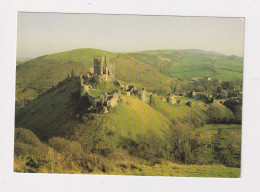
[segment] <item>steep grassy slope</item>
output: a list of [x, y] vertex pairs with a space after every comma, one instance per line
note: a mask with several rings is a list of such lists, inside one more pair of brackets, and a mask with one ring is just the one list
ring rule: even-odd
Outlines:
[[204, 123], [205, 125], [205, 121], [207, 117], [206, 110], [207, 112], [207, 107], [204, 103], [200, 101], [194, 102], [192, 107], [190, 107], [185, 104], [175, 104], [173, 105], [166, 102], [158, 101], [153, 105], [153, 108], [165, 115], [167, 118], [174, 122], [178, 122], [189, 123], [189, 121], [192, 121], [199, 126]]
[[116, 135], [118, 137], [127, 137], [136, 138], [136, 135], [145, 135], [152, 132], [157, 135], [163, 138], [167, 132], [170, 123], [168, 119], [145, 103], [134, 97], [127, 97], [127, 103], [123, 103], [118, 106], [109, 113], [101, 115], [95, 114], [84, 114], [85, 109], [88, 107], [85, 103], [79, 103], [78, 97], [79, 95], [79, 83], [77, 80], [71, 81], [64, 80], [57, 87], [53, 88], [46, 93], [40, 96], [36, 99], [32, 101], [25, 107], [17, 111], [16, 118], [16, 127], [23, 127], [32, 130], [40, 139], [45, 140], [55, 136], [70, 137], [72, 133], [76, 137], [75, 131], [85, 137], [92, 137], [99, 128], [108, 132], [112, 135]]
[[147, 135], [152, 133], [166, 140], [166, 138], [170, 122], [168, 119], [145, 103], [134, 97], [127, 97], [127, 103], [122, 104], [116, 108], [117, 109], [108, 116], [108, 123], [116, 129], [117, 135], [120, 135], [122, 137], [127, 137], [132, 139], [136, 139], [138, 135]]
[[77, 109], [79, 87], [79, 83], [76, 81], [63, 81], [54, 88], [47, 93], [39, 96], [37, 99], [31, 101], [26, 107], [21, 109], [16, 112], [16, 116], [15, 127], [21, 127], [26, 128], [31, 130], [41, 139], [47, 139], [53, 136], [64, 136], [71, 128], [69, 124], [73, 116]]
[[16, 77], [16, 100], [22, 103], [24, 98], [28, 99], [32, 99], [49, 88], [56, 85], [59, 81], [63, 80], [73, 68], [76, 74], [83, 74], [87, 72], [89, 67], [93, 66], [93, 56], [102, 54], [105, 55], [109, 55], [111, 62], [115, 64], [116, 70], [116, 77], [123, 81], [139, 84], [147, 89], [157, 93], [163, 93], [172, 88], [172, 78], [187, 78], [209, 76], [213, 78], [218, 78], [224, 80], [230, 80], [236, 78], [242, 78], [243, 58], [232, 56], [225, 56], [217, 53], [198, 50], [164, 50], [146, 51], [131, 53], [116, 53], [95, 49], [77, 49], [70, 51], [48, 55], [36, 58], [17, 66]]

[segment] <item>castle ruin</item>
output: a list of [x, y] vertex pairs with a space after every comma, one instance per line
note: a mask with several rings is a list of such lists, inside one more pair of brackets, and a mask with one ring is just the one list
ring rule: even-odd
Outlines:
[[[143, 88], [138, 88], [132, 85], [125, 85], [115, 78], [115, 73], [114, 66], [109, 60], [109, 56], [105, 56], [95, 56], [93, 59], [93, 67], [90, 68], [86, 74], [82, 75], [75, 75], [73, 69], [67, 78], [69, 80], [78, 79], [80, 84], [80, 99], [87, 99], [90, 104], [98, 111], [102, 113], [108, 113], [108, 108], [113, 108], [117, 106], [119, 102], [122, 103], [126, 103], [126, 97], [122, 94], [120, 90], [124, 91], [126, 96], [131, 96], [129, 95], [135, 96], [144, 102], [149, 102], [149, 95], [152, 94], [148, 92]], [[119, 88], [108, 93], [105, 90], [95, 89], [95, 83], [99, 84], [106, 81], [113, 83], [113, 85]]]
[[115, 78], [115, 73], [114, 66], [113, 64], [109, 62], [109, 56], [105, 56], [101, 55], [102, 56], [95, 56], [94, 59], [94, 74], [97, 75], [102, 76], [105, 80], [110, 81], [112, 82]]

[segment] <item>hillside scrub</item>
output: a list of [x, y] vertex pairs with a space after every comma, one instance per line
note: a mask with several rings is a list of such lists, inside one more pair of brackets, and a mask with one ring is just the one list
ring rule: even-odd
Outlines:
[[171, 128], [169, 144], [170, 148], [170, 159], [174, 162], [189, 164], [223, 164], [227, 166], [234, 167], [240, 167], [241, 147], [241, 125], [206, 125], [203, 127], [192, 130], [189, 126], [185, 125], [178, 124], [176, 125], [172, 125]]
[[217, 164], [220, 162], [215, 161], [214, 140], [215, 138], [210, 134], [206, 131], [202, 132], [197, 130], [198, 129], [192, 130], [189, 126], [185, 125], [177, 124], [179, 125], [173, 125], [171, 126], [170, 141], [169, 140], [170, 146], [170, 155], [171, 153], [170, 159], [172, 159], [174, 163], [175, 162], [187, 164]]
[[[238, 177], [239, 177], [239, 169], [227, 168], [223, 166], [215, 166], [223, 160], [231, 167], [236, 163], [238, 168], [240, 159], [239, 152], [240, 145], [238, 132], [240, 128], [236, 125], [226, 126], [228, 125], [211, 125], [196, 129], [193, 133], [186, 127], [171, 128], [171, 132], [175, 132], [175, 137], [171, 139], [168, 148], [168, 154], [158, 154], [156, 149], [163, 151], [156, 139], [150, 138], [151, 140], [143, 143], [139, 143], [140, 147], [140, 152], [144, 153], [147, 147], [147, 151], [155, 149], [150, 155], [150, 157], [146, 156], [146, 160], [141, 160], [145, 157], [141, 154], [135, 153], [141, 157], [135, 157], [123, 150], [119, 150], [110, 154], [107, 157], [100, 154], [84, 152], [80, 153], [76, 152], [72, 149], [66, 147], [76, 145], [78, 150], [80, 148], [75, 141], [71, 141], [60, 138], [53, 138], [49, 140], [50, 145], [54, 146], [53, 148], [43, 143], [37, 143], [37, 145], [46, 145], [47, 152], [38, 153], [27, 148], [23, 149], [27, 152], [22, 154], [15, 151], [14, 164], [14, 170], [18, 172], [32, 172], [55, 173], [83, 173], [106, 174], [155, 175], [190, 176]], [[188, 164], [199, 164], [204, 166], [186, 165], [173, 164], [170, 161]], [[225, 139], [224, 137], [229, 137], [228, 143], [223, 143], [217, 138]], [[214, 151], [221, 154], [219, 159], [214, 160]], [[202, 172], [205, 168], [212, 171], [206, 172]], [[168, 160], [161, 158], [165, 155]], [[150, 147], [145, 145], [152, 143]], [[175, 147], [174, 153], [172, 153], [173, 147]], [[205, 166], [205, 164], [213, 164], [209, 166]], [[27, 139], [23, 141], [29, 143]], [[184, 162], [179, 159], [184, 158]], [[238, 136], [233, 138], [234, 134]], [[189, 145], [193, 143], [193, 147]], [[24, 132], [31, 132], [24, 130]]]
[[54, 137], [48, 140], [48, 142], [49, 146], [56, 150], [59, 153], [66, 155], [72, 155], [74, 157], [80, 156], [82, 153], [82, 147], [80, 143], [75, 141], [70, 141], [63, 138], [58, 137]]
[[48, 145], [42, 143], [38, 137], [31, 131], [27, 129], [23, 128], [16, 128], [15, 131], [15, 136], [14, 151], [15, 155], [20, 155], [24, 156], [29, 154], [33, 154], [38, 155], [47, 154], [49, 149]]
[[232, 111], [231, 110], [220, 103], [216, 102], [212, 102], [214, 103], [209, 104], [209, 106], [207, 110], [208, 118], [209, 116], [208, 123], [233, 123], [235, 119], [235, 117]]

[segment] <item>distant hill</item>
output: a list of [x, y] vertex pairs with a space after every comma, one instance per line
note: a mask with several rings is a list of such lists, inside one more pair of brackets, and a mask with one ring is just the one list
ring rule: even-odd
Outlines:
[[169, 50], [149, 51], [130, 53], [128, 55], [148, 64], [160, 69], [160, 72], [164, 74], [175, 78], [188, 79], [195, 77], [201, 77], [208, 76], [212, 78], [226, 80], [231, 80], [235, 78], [242, 78], [243, 62], [243, 58], [235, 56], [226, 56], [220, 53], [197, 50], [192, 49], [190, 50]]
[[193, 49], [187, 50], [157, 50], [123, 53], [118, 53], [95, 49], [84, 48], [39, 57], [26, 62], [17, 66], [16, 77], [16, 100], [31, 99], [35, 98], [49, 88], [56, 85], [59, 81], [63, 80], [72, 69], [74, 70], [76, 74], [85, 74], [93, 64], [93, 56], [102, 54], [110, 56], [110, 61], [115, 64], [116, 72], [116, 78], [125, 82], [137, 84], [146, 88], [150, 91], [160, 94], [165, 93], [165, 90], [172, 88], [172, 82], [174, 78], [185, 79], [187, 78], [208, 76], [212, 78], [227, 80], [231, 80], [237, 78], [242, 79], [243, 65], [243, 58], [235, 56], [228, 56], [218, 53]]
[[27, 61], [31, 60], [33, 58], [17, 58], [16, 61], [16, 65], [19, 65], [26, 62]]

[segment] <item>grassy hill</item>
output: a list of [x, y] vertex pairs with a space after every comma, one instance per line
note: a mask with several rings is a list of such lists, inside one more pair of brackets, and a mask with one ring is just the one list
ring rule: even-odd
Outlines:
[[166, 136], [165, 134], [168, 130], [170, 122], [166, 117], [152, 108], [147, 104], [134, 97], [127, 97], [127, 103], [122, 104], [117, 107], [116, 110], [109, 115], [107, 123], [116, 129], [116, 133], [122, 137], [137, 138], [138, 135], [146, 135], [152, 132], [164, 140], [166, 140]]
[[36, 99], [31, 101], [27, 106], [16, 112], [16, 116], [15, 127], [23, 127], [32, 130], [41, 139], [47, 139], [53, 136], [64, 136], [69, 130], [69, 125], [67, 125], [72, 119], [77, 107], [77, 97], [73, 99], [73, 94], [79, 91], [79, 83], [74, 81], [64, 82], [66, 81], [62, 82], [52, 89], [48, 93], [40, 95]]
[[17, 66], [16, 75], [16, 100], [22, 102], [25, 98], [30, 100], [36, 97], [59, 82], [63, 80], [72, 69], [74, 70], [76, 74], [83, 74], [87, 72], [89, 67], [93, 66], [93, 56], [102, 54], [110, 56], [110, 61], [115, 64], [117, 78], [128, 83], [139, 84], [139, 85], [147, 88], [147, 90], [160, 94], [166, 92], [166, 90], [172, 89], [172, 83], [174, 78], [186, 78], [210, 76], [210, 77], [225, 80], [231, 80], [237, 78], [242, 79], [243, 63], [243, 58], [234, 56], [226, 56], [218, 53], [199, 50], [161, 50], [145, 51], [129, 53], [116, 53], [95, 49], [89, 49], [78, 49], [39, 57], [26, 62]]
[[168, 119], [145, 103], [134, 97], [127, 97], [127, 102], [121, 104], [114, 110], [107, 114], [92, 116], [84, 116], [84, 108], [88, 108], [87, 104], [78, 103], [80, 87], [78, 80], [70, 81], [64, 80], [55, 87], [49, 90], [44, 94], [42, 94], [23, 108], [17, 111], [16, 116], [16, 127], [24, 127], [33, 131], [40, 139], [45, 140], [55, 136], [64, 137], [70, 137], [69, 133], [76, 131], [84, 131], [90, 127], [95, 129], [97, 124], [102, 127], [105, 127], [108, 131], [115, 132], [118, 137], [135, 138], [139, 135], [146, 135], [153, 132], [163, 138], [165, 137], [164, 133], [167, 132], [170, 122]]

